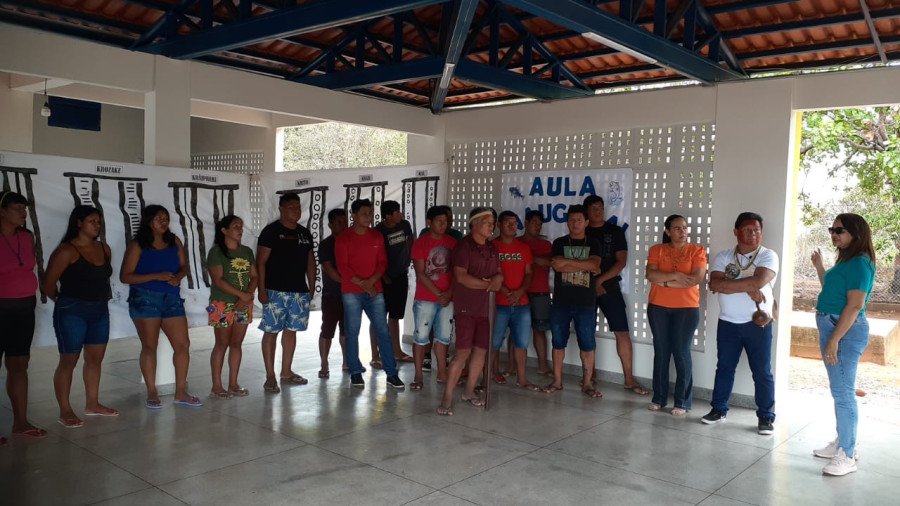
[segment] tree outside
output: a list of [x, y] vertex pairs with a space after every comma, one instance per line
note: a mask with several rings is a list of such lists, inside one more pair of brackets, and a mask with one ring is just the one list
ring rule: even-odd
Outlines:
[[284, 170], [289, 171], [371, 167], [401, 165], [407, 164], [407, 134], [390, 130], [360, 126], [336, 122], [325, 122], [316, 124], [293, 127], [284, 129]]

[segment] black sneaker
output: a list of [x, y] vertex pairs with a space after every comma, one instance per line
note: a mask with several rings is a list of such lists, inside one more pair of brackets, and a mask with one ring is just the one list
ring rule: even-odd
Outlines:
[[765, 417], [758, 417], [758, 433], [761, 435], [769, 435], [773, 434], [774, 430], [773, 420], [769, 418]]
[[426, 372], [431, 372], [432, 370], [432, 361], [430, 358], [427, 358], [423, 360], [422, 370]]
[[405, 389], [405, 385], [396, 374], [388, 377], [386, 381], [387, 381], [388, 386], [401, 391]]
[[364, 388], [365, 382], [363, 378], [361, 373], [351, 374], [351, 387], [358, 388]]
[[714, 424], [726, 421], [726, 413], [719, 411], [713, 408], [709, 413], [701, 418], [701, 422], [704, 424]]

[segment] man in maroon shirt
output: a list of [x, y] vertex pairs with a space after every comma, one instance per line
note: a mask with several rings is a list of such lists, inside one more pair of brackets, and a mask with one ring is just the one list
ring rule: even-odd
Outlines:
[[461, 399], [476, 407], [483, 407], [486, 402], [475, 393], [475, 387], [482, 369], [490, 340], [488, 316], [489, 306], [489, 292], [498, 292], [503, 282], [497, 249], [487, 240], [492, 235], [496, 221], [494, 209], [478, 207], [470, 212], [469, 221], [470, 233], [457, 244], [451, 256], [455, 281], [453, 295], [456, 332], [456, 355], [450, 365], [449, 374], [441, 404], [437, 411], [441, 415], [452, 415], [452, 401], [455, 388], [464, 367], [468, 366], [468, 378]]

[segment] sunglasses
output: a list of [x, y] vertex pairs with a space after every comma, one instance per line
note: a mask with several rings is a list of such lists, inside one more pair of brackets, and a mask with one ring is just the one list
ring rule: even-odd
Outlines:
[[834, 235], [838, 235], [842, 234], [847, 231], [847, 229], [843, 227], [828, 227], [828, 229], [827, 229], [829, 233]]

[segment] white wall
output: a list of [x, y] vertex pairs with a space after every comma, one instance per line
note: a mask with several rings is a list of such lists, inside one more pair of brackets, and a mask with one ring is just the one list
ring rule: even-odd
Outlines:
[[191, 153], [210, 153], [234, 151], [264, 151], [268, 142], [269, 128], [259, 127], [193, 117], [191, 121]]

